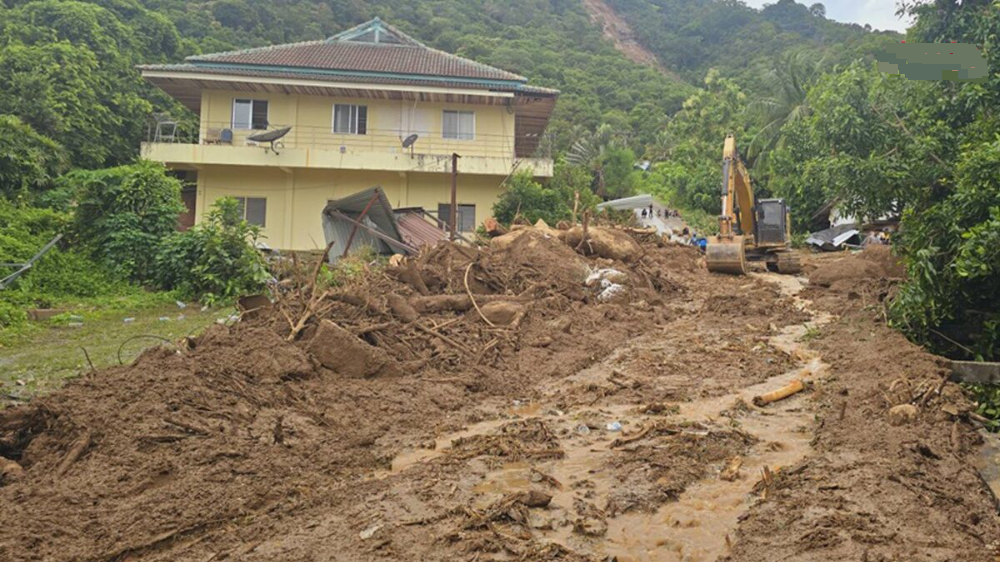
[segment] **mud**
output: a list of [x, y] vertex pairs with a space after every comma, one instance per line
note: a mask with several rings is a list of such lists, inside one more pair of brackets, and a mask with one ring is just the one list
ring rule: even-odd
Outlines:
[[[147, 351], [134, 364], [83, 377], [26, 407], [0, 411], [0, 456], [8, 459], [0, 489], [0, 560], [340, 561], [367, 560], [902, 560], [992, 560], [1000, 528], [993, 497], [976, 468], [987, 462], [961, 390], [945, 381], [940, 364], [878, 322], [876, 309], [887, 290], [884, 269], [848, 293], [769, 273], [740, 278], [707, 274], [696, 251], [637, 238], [642, 254], [627, 263], [578, 254], [546, 231], [522, 235], [504, 248], [472, 252], [444, 246], [388, 270], [374, 269], [319, 296], [306, 274], [291, 278], [272, 309], [174, 346]], [[617, 269], [623, 296], [607, 302], [585, 281], [590, 271]], [[752, 399], [794, 380], [806, 381], [807, 390], [761, 408]], [[906, 403], [918, 411], [909, 423], [890, 425], [888, 410]], [[479, 307], [494, 301], [510, 312], [490, 326]]]

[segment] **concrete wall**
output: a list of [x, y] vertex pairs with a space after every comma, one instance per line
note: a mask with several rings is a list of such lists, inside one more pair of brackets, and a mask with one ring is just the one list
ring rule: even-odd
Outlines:
[[[265, 242], [273, 248], [303, 250], [321, 250], [325, 245], [320, 214], [327, 202], [373, 186], [383, 187], [393, 207], [422, 207], [435, 214], [439, 204], [450, 202], [450, 175], [438, 173], [411, 173], [339, 170], [288, 169], [232, 166], [205, 166], [198, 173], [197, 214], [200, 220], [214, 201], [223, 196], [267, 198], [265, 233]], [[458, 203], [476, 205], [476, 225], [492, 214], [492, 207], [502, 190], [500, 186], [503, 176], [459, 175]]]
[[[399, 101], [277, 94], [245, 93], [205, 89], [202, 94], [201, 133], [203, 138], [209, 129], [230, 128], [234, 98], [268, 100], [268, 120], [271, 127], [293, 126], [284, 142], [285, 146], [298, 148], [353, 149], [398, 154], [403, 151], [400, 140], [414, 133], [419, 135], [414, 151], [425, 154], [450, 154], [454, 152], [470, 156], [513, 157], [515, 116], [504, 106]], [[368, 132], [364, 135], [332, 134], [333, 106], [338, 103], [364, 105], [368, 107]], [[452, 140], [442, 138], [443, 110], [473, 111], [475, 115], [475, 140]], [[250, 131], [234, 131], [234, 144], [242, 145]]]

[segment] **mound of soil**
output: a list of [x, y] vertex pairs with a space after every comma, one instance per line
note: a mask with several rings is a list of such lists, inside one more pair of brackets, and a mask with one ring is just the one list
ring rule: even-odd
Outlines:
[[817, 286], [830, 287], [841, 282], [854, 282], [875, 281], [889, 279], [899, 279], [905, 277], [905, 268], [901, 260], [896, 256], [892, 254], [891, 247], [883, 245], [870, 245], [858, 254], [853, 254], [819, 266], [809, 273], [810, 283]]
[[[266, 535], [270, 525], [309, 504], [311, 491], [335, 489], [366, 474], [388, 469], [391, 458], [404, 447], [419, 448], [440, 432], [475, 419], [479, 403], [523, 395], [548, 377], [567, 376], [602, 358], [624, 342], [656, 326], [665, 313], [664, 302], [681, 298], [695, 271], [660, 244], [648, 243], [643, 252], [667, 267], [655, 271], [649, 263], [627, 264], [580, 255], [561, 240], [530, 228], [503, 248], [479, 250], [444, 244], [384, 269], [374, 268], [344, 286], [319, 288], [305, 271], [282, 283], [271, 306], [258, 307], [232, 327], [214, 326], [201, 336], [145, 352], [131, 365], [104, 370], [73, 381], [49, 397], [0, 413], [0, 457], [4, 457], [0, 497], [0, 560], [114, 560], [154, 558], [191, 541], [215, 545], [242, 540], [227, 530], [248, 524]], [[621, 271], [642, 307], [631, 311], [632, 298], [603, 304], [584, 282], [589, 271], [610, 265]], [[559, 454], [542, 446], [524, 449], [527, 437], [519, 434], [494, 443], [464, 442], [459, 449], [487, 447], [517, 455]], [[484, 321], [479, 310], [493, 319], [493, 326]]]
[[825, 287], [829, 287], [839, 281], [860, 281], [877, 279], [884, 276], [884, 269], [878, 264], [858, 257], [852, 256], [837, 260], [819, 267], [808, 275], [811, 284]]

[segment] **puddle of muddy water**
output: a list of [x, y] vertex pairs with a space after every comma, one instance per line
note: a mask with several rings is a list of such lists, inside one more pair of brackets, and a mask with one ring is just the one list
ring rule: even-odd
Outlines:
[[[574, 533], [570, 522], [577, 516], [575, 503], [583, 496], [598, 509], [605, 510], [610, 491], [617, 484], [607, 462], [612, 453], [611, 442], [622, 434], [598, 429], [583, 435], [577, 431], [581, 419], [596, 412], [587, 409], [562, 415], [546, 407], [544, 399], [516, 405], [504, 413], [524, 419], [543, 419], [559, 438], [565, 457], [535, 464], [513, 463], [486, 473], [473, 490], [481, 495], [473, 507], [484, 507], [506, 494], [535, 488], [546, 489], [554, 496], [544, 515], [551, 524], [537, 532], [543, 541], [555, 542], [578, 551], [616, 557], [620, 561], [711, 561], [726, 553], [729, 538], [736, 529], [740, 515], [749, 508], [753, 499], [750, 493], [765, 467], [775, 472], [799, 462], [810, 452], [812, 414], [802, 407], [802, 397], [797, 397], [752, 410], [738, 419], [741, 429], [759, 440], [743, 458], [741, 476], [733, 481], [722, 480], [715, 473], [687, 487], [677, 500], [665, 504], [652, 513], [634, 511], [607, 520], [607, 533], [601, 538], [584, 538]], [[787, 327], [769, 339], [769, 344], [794, 358], [799, 365], [790, 372], [721, 396], [677, 403], [681, 410], [671, 420], [714, 423], [740, 400], [750, 404], [753, 397], [780, 387], [796, 379], [807, 380], [821, 375], [827, 367], [803, 340], [809, 331], [832, 320], [831, 316], [814, 314], [810, 323]], [[395, 458], [385, 475], [400, 473], [409, 467], [447, 454], [454, 439], [492, 433], [513, 420], [501, 418], [472, 425], [460, 432], [439, 436], [434, 449], [406, 451]], [[543, 389], [543, 395], [558, 395], [561, 386], [590, 378], [605, 379], [612, 371], [621, 349], [602, 362]], [[598, 415], [629, 421], [626, 430], [664, 418], [637, 414], [639, 404], [601, 406]], [[794, 297], [801, 309], [808, 311], [808, 302], [796, 296], [803, 282], [790, 276], [756, 275], [778, 284], [784, 294]], [[545, 474], [562, 484], [560, 489], [545, 488], [535, 470]]]

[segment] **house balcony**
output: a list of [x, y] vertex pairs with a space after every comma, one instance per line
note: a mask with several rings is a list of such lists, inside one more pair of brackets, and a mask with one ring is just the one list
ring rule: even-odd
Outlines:
[[408, 172], [419, 173], [451, 173], [452, 153], [461, 155], [457, 170], [462, 174], [508, 176], [512, 171], [531, 170], [536, 177], [552, 177], [553, 161], [544, 150], [545, 144], [540, 137], [519, 139], [513, 134], [476, 134], [475, 138], [466, 140], [446, 139], [433, 132], [416, 133], [417, 139], [408, 147], [403, 147], [403, 139], [411, 135], [410, 131], [368, 129], [365, 134], [333, 134], [329, 127], [294, 126], [282, 137], [272, 142], [252, 140], [259, 134], [283, 129], [281, 125], [270, 125], [266, 131], [231, 130], [226, 124], [202, 123], [200, 132], [189, 134], [173, 133], [161, 127], [151, 132], [149, 140], [143, 143], [141, 149], [143, 157], [177, 168], [198, 169], [204, 166], [257, 166], [287, 169], [334, 169]]

